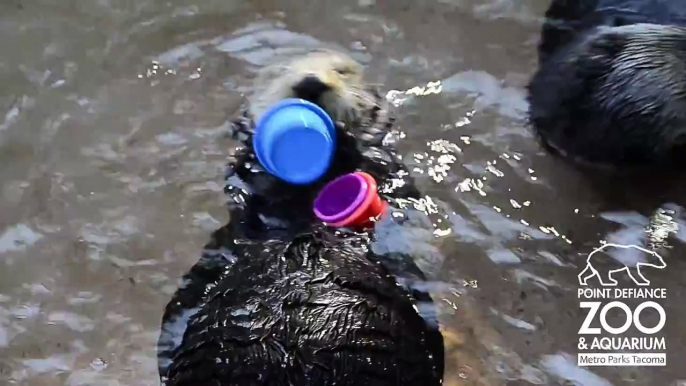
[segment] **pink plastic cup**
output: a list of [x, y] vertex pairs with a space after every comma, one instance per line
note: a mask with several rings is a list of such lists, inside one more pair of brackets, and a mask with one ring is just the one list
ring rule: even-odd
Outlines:
[[324, 187], [315, 200], [314, 205], [314, 213], [324, 222], [335, 227], [365, 227], [370, 226], [385, 212], [387, 204], [378, 195], [376, 182], [369, 174], [362, 172], [357, 172], [342, 176], [330, 182]]

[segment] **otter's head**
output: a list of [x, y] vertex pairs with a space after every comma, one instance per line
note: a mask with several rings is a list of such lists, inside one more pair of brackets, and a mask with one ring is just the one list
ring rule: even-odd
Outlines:
[[547, 144], [571, 156], [593, 162], [622, 166], [640, 166], [682, 157], [686, 143], [686, 29], [674, 26], [650, 24], [630, 24], [619, 26], [601, 26], [579, 34], [565, 46], [560, 47], [545, 58], [529, 86], [531, 120], [535, 129]]
[[[344, 174], [361, 170], [373, 176], [384, 199], [394, 197], [419, 198], [420, 194], [414, 185], [413, 179], [397, 153], [393, 141], [386, 140], [393, 127], [394, 119], [383, 96], [372, 88], [365, 88], [360, 65], [345, 55], [328, 51], [317, 51], [285, 63], [267, 67], [258, 75], [247, 108], [231, 126], [232, 136], [244, 143], [233, 156], [226, 173], [227, 183], [225, 190], [232, 198], [232, 207], [248, 210], [252, 219], [257, 214], [256, 226], [262, 226], [267, 219], [278, 218], [281, 223], [292, 224], [299, 221], [302, 227], [309, 227], [313, 222], [312, 202], [326, 183]], [[336, 123], [336, 149], [327, 172], [319, 179], [308, 185], [293, 185], [280, 180], [262, 167], [255, 154], [252, 139], [255, 123], [271, 105], [289, 97], [306, 99], [322, 107]]]
[[258, 74], [253, 86], [254, 91], [250, 99], [250, 110], [252, 115], [256, 120], [272, 105], [285, 98], [299, 98], [307, 100], [316, 104], [325, 110], [335, 122], [341, 122], [348, 126], [353, 125], [358, 118], [376, 104], [376, 100], [367, 90], [363, 77], [363, 67], [357, 62], [345, 54], [327, 50], [320, 50], [294, 59], [290, 61], [273, 65], [265, 68]]

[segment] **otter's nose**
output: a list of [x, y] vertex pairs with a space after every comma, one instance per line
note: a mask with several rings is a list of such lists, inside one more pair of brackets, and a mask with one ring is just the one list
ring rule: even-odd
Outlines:
[[318, 76], [312, 74], [305, 77], [299, 82], [292, 87], [293, 90], [296, 97], [314, 102], [321, 96], [320, 95], [331, 88], [321, 80]]

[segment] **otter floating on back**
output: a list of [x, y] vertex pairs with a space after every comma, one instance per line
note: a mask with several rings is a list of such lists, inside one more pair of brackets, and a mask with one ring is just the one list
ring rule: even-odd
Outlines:
[[[236, 130], [246, 134], [245, 147], [231, 164], [226, 190], [229, 197], [230, 222], [214, 232], [200, 259], [184, 277], [184, 282], [165, 309], [158, 346], [160, 378], [166, 386], [287, 386], [363, 386], [416, 385], [437, 386], [442, 383], [444, 367], [443, 341], [435, 316], [435, 305], [428, 294], [411, 286], [412, 281], [424, 281], [423, 275], [408, 255], [401, 253], [376, 254], [372, 250], [373, 231], [356, 232], [330, 228], [315, 219], [311, 205], [320, 188], [335, 177], [358, 170], [371, 174], [379, 184], [380, 195], [391, 204], [398, 198], [420, 198], [412, 179], [392, 147], [384, 145], [383, 138], [391, 126], [379, 96], [364, 86], [361, 67], [348, 57], [338, 53], [318, 52], [264, 70], [256, 81], [256, 91], [251, 98], [250, 113], [236, 123]], [[310, 186], [290, 185], [267, 173], [256, 160], [250, 139], [252, 122], [271, 104], [285, 97], [299, 97], [317, 104], [329, 113], [337, 123], [337, 146], [332, 164], [325, 176]]]
[[686, 158], [686, 0], [554, 0], [546, 14], [539, 51], [539, 68], [529, 84], [530, 120], [536, 133], [545, 145], [563, 155], [587, 163], [617, 167], [672, 166], [684, 165]]

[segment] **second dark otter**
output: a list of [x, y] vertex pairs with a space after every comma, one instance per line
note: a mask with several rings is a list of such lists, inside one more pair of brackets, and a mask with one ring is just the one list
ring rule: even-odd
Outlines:
[[682, 0], [554, 0], [546, 14], [539, 51], [539, 68], [529, 84], [530, 119], [534, 129], [545, 145], [563, 155], [588, 163], [623, 168], [683, 165], [686, 158], [686, 2]]

